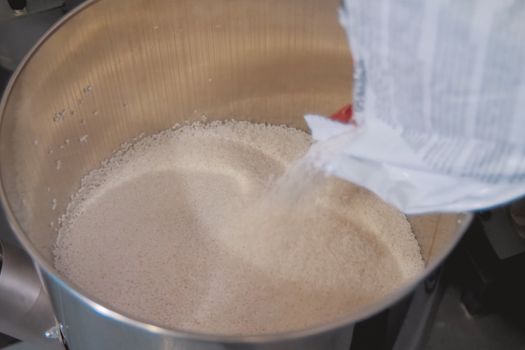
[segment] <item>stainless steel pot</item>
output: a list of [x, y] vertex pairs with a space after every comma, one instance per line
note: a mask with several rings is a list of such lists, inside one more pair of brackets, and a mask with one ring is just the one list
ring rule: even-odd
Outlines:
[[[0, 274], [0, 295], [5, 303], [24, 290], [46, 287], [54, 313], [30, 329], [26, 323], [10, 325], [26, 338], [39, 339], [48, 326], [47, 336], [67, 343], [72, 350], [95, 349], [348, 349], [353, 324], [390, 305], [408, 293], [414, 285], [408, 285], [359, 313], [303, 331], [255, 337], [229, 337], [182, 332], [163, 328], [126, 316], [125, 312], [111, 309], [57, 273], [53, 266], [52, 255], [59, 215], [63, 212], [71, 195], [78, 189], [80, 179], [122, 144], [142, 133], [151, 134], [186, 120], [196, 120], [204, 116], [211, 120], [235, 118], [289, 125], [305, 129], [302, 115], [308, 112], [329, 114], [348, 102], [351, 96], [352, 65], [344, 34], [338, 24], [337, 15], [338, 0], [261, 0], [257, 1], [235, 0], [103, 0], [89, 2], [65, 18], [47, 33], [26, 58], [12, 78], [1, 104], [0, 155], [0, 171], [2, 204], [12, 229], [34, 263], [42, 284], [30, 282], [6, 289], [5, 276], [16, 281], [17, 269]], [[427, 264], [426, 275], [439, 263], [455, 244], [468, 224], [469, 215], [432, 215], [410, 219]], [[15, 310], [30, 319], [34, 306], [46, 299], [34, 293], [23, 301], [25, 310]], [[17, 265], [13, 259], [4, 254], [4, 266]], [[0, 325], [9, 323], [11, 316], [2, 314]]]

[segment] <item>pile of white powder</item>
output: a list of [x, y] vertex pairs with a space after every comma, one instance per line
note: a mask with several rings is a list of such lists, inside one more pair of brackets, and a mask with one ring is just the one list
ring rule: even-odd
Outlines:
[[127, 147], [83, 179], [82, 185], [63, 218], [55, 250], [57, 269], [77, 285], [112, 308], [142, 320], [171, 328], [218, 334], [261, 334], [295, 330], [335, 320], [377, 300], [417, 275], [424, 268], [419, 247], [404, 216], [369, 192], [339, 180], [318, 175], [303, 164], [295, 165], [284, 179], [276, 180], [292, 162], [305, 154], [312, 143], [308, 134], [292, 128], [232, 121], [221, 123], [187, 125], [145, 138]]

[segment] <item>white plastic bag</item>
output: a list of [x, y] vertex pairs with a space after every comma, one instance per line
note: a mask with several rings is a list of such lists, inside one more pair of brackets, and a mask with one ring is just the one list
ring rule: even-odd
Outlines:
[[494, 206], [525, 194], [525, 1], [462, 0], [380, 0], [372, 1], [346, 0], [339, 16], [347, 33], [354, 60], [354, 116], [357, 126], [346, 125], [318, 116], [305, 116], [314, 138], [318, 140], [319, 165], [330, 173], [366, 187], [408, 214], [432, 212], [468, 211]]

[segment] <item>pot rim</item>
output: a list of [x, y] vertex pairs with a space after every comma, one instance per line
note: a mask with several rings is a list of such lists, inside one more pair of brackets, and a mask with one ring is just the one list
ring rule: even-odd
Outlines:
[[[42, 269], [55, 283], [72, 295], [82, 303], [91, 308], [101, 315], [145, 332], [188, 340], [218, 343], [233, 343], [254, 344], [292, 341], [301, 338], [310, 337], [344, 328], [380, 312], [387, 306], [395, 303], [407, 295], [445, 259], [462, 236], [474, 216], [470, 213], [460, 213], [457, 232], [459, 232], [441, 257], [426, 266], [424, 272], [419, 276], [379, 301], [360, 309], [359, 311], [324, 324], [311, 326], [305, 329], [285, 332], [256, 335], [218, 335], [180, 330], [168, 328], [130, 316], [125, 312], [109, 306], [104, 302], [86, 292], [80, 287], [62, 277], [56, 269], [36, 250], [16, 218], [6, 197], [6, 193], [3, 179], [0, 173], [0, 198], [2, 207], [9, 225], [19, 242], [35, 263], [38, 269]], [[6, 105], [19, 76], [37, 51], [58, 29], [85, 9], [101, 0], [88, 0], [75, 8], [59, 20], [49, 29], [44, 34], [24, 57], [13, 73], [5, 89], [0, 102], [0, 131], [3, 125]]]

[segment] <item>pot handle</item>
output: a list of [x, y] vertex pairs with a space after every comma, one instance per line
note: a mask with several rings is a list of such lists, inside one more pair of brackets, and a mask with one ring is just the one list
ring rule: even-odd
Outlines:
[[0, 241], [0, 332], [24, 341], [37, 343], [42, 347], [54, 349], [64, 349], [60, 341], [60, 331], [48, 296], [40, 280], [32, 261], [23, 250], [4, 242]]

